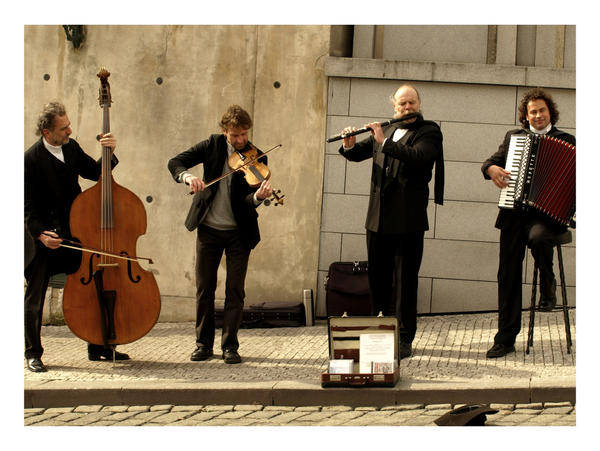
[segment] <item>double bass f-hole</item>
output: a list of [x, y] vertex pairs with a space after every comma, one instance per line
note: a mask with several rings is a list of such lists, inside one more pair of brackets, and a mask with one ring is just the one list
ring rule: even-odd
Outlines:
[[[80, 282], [84, 285], [88, 285], [91, 281], [94, 276], [94, 263], [93, 261], [94, 257], [101, 258], [101, 255], [97, 253], [93, 253], [89, 256], [88, 265], [88, 273], [87, 277], [81, 277]], [[124, 251], [119, 254], [123, 257], [126, 257], [127, 262], [127, 271], [129, 279], [132, 283], [139, 283], [141, 279], [140, 275], [133, 276], [132, 269], [131, 258], [127, 258], [128, 257], [127, 252]], [[101, 268], [104, 267], [115, 267], [119, 265], [116, 263], [98, 263], [97, 266]]]
[[[140, 275], [136, 275], [135, 278], [132, 275], [132, 271], [131, 266], [132, 268], [131, 261], [132, 260], [127, 260], [127, 264], [128, 276], [131, 282], [134, 283], [138, 283], [141, 279]], [[125, 252], [121, 252], [121, 255], [125, 256], [128, 254]]]
[[91, 254], [89, 258], [89, 262], [88, 275], [86, 279], [86, 277], [82, 277], [81, 276], [80, 281], [82, 285], [88, 285], [91, 281], [93, 277], [94, 269], [93, 262], [93, 258], [96, 257], [100, 258], [100, 254]]

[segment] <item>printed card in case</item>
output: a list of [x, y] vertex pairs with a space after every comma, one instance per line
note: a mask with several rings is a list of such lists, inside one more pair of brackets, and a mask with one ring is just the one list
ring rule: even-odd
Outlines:
[[379, 372], [374, 370], [374, 363], [381, 365], [388, 362], [392, 367], [393, 373], [393, 364], [395, 359], [394, 352], [394, 333], [377, 333], [375, 334], [365, 333], [360, 335], [360, 350], [359, 369], [360, 373], [368, 373]]

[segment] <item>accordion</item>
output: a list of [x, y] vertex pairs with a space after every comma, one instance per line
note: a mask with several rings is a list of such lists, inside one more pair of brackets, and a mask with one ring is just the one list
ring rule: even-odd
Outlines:
[[498, 207], [509, 209], [526, 209], [531, 208], [544, 214], [559, 224], [566, 226], [574, 226], [574, 221], [576, 193], [576, 147], [564, 141], [544, 135], [525, 134], [527, 135], [512, 135], [510, 142], [505, 169], [510, 172], [510, 180], [508, 186], [501, 190]]

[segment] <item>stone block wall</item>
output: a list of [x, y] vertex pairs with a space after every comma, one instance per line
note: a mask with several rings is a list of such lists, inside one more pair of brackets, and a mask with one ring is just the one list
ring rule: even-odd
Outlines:
[[[393, 109], [390, 98], [401, 83], [410, 81], [420, 92], [424, 117], [439, 123], [444, 137], [445, 172], [446, 176], [444, 206], [433, 204], [433, 181], [430, 185], [429, 228], [425, 235], [425, 245], [419, 284], [418, 312], [422, 314], [452, 312], [497, 310], [497, 278], [499, 230], [494, 228], [499, 191], [491, 182], [484, 180], [480, 168], [482, 162], [495, 152], [507, 131], [519, 127], [516, 110], [523, 93], [533, 86], [544, 86], [553, 96], [560, 110], [558, 127], [575, 135], [575, 92], [570, 73], [543, 73], [534, 68], [501, 66], [493, 70], [486, 64], [426, 63], [408, 63], [350, 58], [330, 58], [327, 65], [329, 80], [327, 123], [327, 136], [335, 135], [346, 126], [361, 127], [374, 120], [386, 120], [392, 117]], [[317, 315], [325, 316], [325, 291], [323, 283], [330, 263], [335, 261], [366, 260], [365, 222], [372, 160], [357, 163], [349, 162], [338, 154], [339, 141], [326, 145], [319, 267], [319, 286], [317, 296]], [[575, 305], [575, 241], [563, 248], [563, 254], [569, 303]], [[524, 263], [523, 303], [526, 307], [530, 301], [533, 260], [529, 252]], [[558, 267], [555, 254], [555, 270], [558, 281]]]

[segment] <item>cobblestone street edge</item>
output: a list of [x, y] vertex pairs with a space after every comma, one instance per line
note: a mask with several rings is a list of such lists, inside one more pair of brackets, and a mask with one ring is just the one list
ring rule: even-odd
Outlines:
[[[24, 422], [25, 426], [435, 426], [434, 420], [460, 405], [444, 404], [425, 405], [421, 404], [410, 404], [378, 408], [370, 407], [322, 406], [286, 407], [282, 406], [237, 405], [176, 406], [170, 405], [138, 406], [106, 406], [96, 405], [60, 408], [35, 408], [25, 409]], [[500, 412], [488, 415], [486, 424], [498, 426], [576, 426], [576, 407], [568, 402], [552, 403], [508, 404], [493, 404], [489, 405]]]

